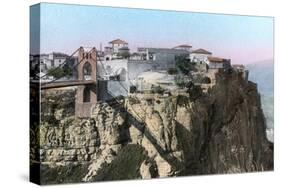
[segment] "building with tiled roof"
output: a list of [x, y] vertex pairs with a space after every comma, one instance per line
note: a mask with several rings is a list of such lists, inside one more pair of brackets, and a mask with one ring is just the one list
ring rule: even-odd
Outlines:
[[111, 47], [108, 47], [104, 50], [110, 51], [110, 54], [117, 54], [121, 51], [120, 50], [124, 51], [124, 49], [127, 49], [129, 53], [128, 43], [125, 41], [120, 39], [116, 39], [114, 40], [109, 42], [110, 45], [111, 43]]
[[127, 45], [129, 44], [125, 41], [120, 39], [116, 39], [114, 40], [109, 42], [109, 44], [116, 44], [123, 45]]
[[212, 52], [210, 52], [204, 49], [201, 48], [193, 51], [192, 52], [192, 53], [199, 54], [203, 54], [212, 55]]
[[207, 63], [210, 69], [215, 69], [226, 68], [230, 68], [231, 64], [230, 66], [230, 60], [228, 59], [217, 57], [212, 56], [208, 56], [208, 61]]
[[190, 53], [192, 46], [187, 44], [184, 44], [177, 46], [172, 49], [177, 49], [189, 51]]
[[204, 49], [200, 48], [201, 49], [193, 50], [190, 54], [190, 58], [192, 62], [197, 62], [201, 64], [204, 63], [208, 63], [208, 57], [212, 55], [212, 53]]
[[225, 59], [219, 57], [209, 56], [208, 59], [209, 62], [212, 62], [223, 63]]

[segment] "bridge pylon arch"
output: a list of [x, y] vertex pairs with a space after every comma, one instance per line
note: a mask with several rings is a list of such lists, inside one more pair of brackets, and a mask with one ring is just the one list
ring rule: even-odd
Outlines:
[[[82, 118], [86, 117], [90, 117], [92, 112], [92, 108], [96, 105], [97, 101], [97, 53], [96, 49], [92, 49], [89, 51], [82, 47], [80, 47], [78, 53], [78, 67], [77, 65], [78, 79], [80, 81], [86, 80], [91, 81], [95, 84], [80, 85], [78, 86], [76, 95], [75, 104], [75, 116], [78, 117]], [[87, 100], [85, 100], [85, 96], [87, 96]]]

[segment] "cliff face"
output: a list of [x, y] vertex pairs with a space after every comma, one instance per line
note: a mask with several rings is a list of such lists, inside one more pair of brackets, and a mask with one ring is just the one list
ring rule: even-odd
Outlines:
[[197, 158], [200, 162], [200, 169], [201, 173], [221, 173], [244, 172], [268, 170], [273, 169], [273, 146], [267, 141], [266, 134], [266, 128], [265, 121], [261, 107], [259, 93], [258, 95], [256, 84], [250, 82], [246, 82], [235, 74], [226, 75], [218, 73], [217, 78], [218, 82], [213, 88], [210, 93], [206, 98], [202, 98], [197, 101], [192, 115], [193, 119], [194, 137]]
[[[216, 74], [216, 84], [206, 92], [201, 92], [197, 89], [195, 94], [163, 96], [153, 95], [140, 97], [132, 96], [105, 103], [98, 104], [89, 119], [75, 119], [69, 115], [63, 118], [60, 116], [54, 117], [58, 122], [56, 126], [46, 123], [40, 126], [40, 159], [42, 163], [42, 183], [48, 183], [129, 179], [138, 178], [148, 178], [190, 175], [228, 173], [247, 172], [273, 170], [273, 145], [267, 141], [265, 121], [262, 110], [256, 84], [246, 81], [236, 72], [230, 74], [222, 73]], [[50, 175], [60, 173], [56, 176]]]

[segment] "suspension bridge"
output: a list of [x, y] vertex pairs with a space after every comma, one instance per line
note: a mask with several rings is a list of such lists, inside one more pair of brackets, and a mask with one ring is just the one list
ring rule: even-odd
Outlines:
[[[49, 71], [44, 75], [35, 80], [31, 80], [30, 84], [32, 88], [37, 88], [37, 90], [46, 90], [60, 88], [75, 86], [77, 87], [76, 93], [75, 106], [75, 115], [79, 117], [90, 117], [92, 109], [97, 103], [98, 87], [98, 80], [106, 81], [106, 78], [100, 77], [97, 73], [97, 61], [99, 61], [105, 75], [109, 75], [106, 70], [100, 57], [95, 47], [81, 47], [77, 49], [69, 56], [57, 67]], [[71, 79], [65, 80], [61, 80], [65, 75], [49, 80], [48, 81], [48, 77], [60, 69], [64, 69], [64, 66], [69, 66], [73, 71], [77, 71], [77, 77]], [[117, 79], [113, 80], [119, 82], [120, 86], [127, 92], [129, 92], [126, 86], [125, 86]], [[77, 63], [70, 65], [71, 59], [78, 58]], [[115, 101], [116, 99], [113, 93], [107, 92]]]

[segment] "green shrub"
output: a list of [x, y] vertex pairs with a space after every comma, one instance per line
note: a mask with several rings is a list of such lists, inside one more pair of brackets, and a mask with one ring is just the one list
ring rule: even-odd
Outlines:
[[180, 106], [184, 106], [188, 104], [189, 102], [189, 101], [188, 97], [182, 95], [178, 95], [177, 98], [177, 104]]
[[211, 79], [209, 77], [199, 74], [198, 74], [194, 76], [193, 79], [194, 83], [206, 84], [210, 84], [211, 83]]
[[69, 66], [65, 66], [63, 67], [57, 67], [51, 68], [49, 69], [47, 74], [50, 76], [52, 76], [56, 79], [57, 79], [67, 76], [72, 76], [72, 70]]
[[210, 78], [206, 76], [206, 77], [203, 78], [201, 83], [208, 84], [212, 83], [211, 82], [211, 79]]
[[130, 86], [130, 91], [129, 89], [130, 93], [136, 93], [137, 91], [137, 87], [135, 86]]
[[176, 68], [172, 67], [167, 70], [168, 74], [172, 75], [177, 74], [178, 74], [178, 70]]
[[200, 86], [195, 86], [189, 91], [190, 97], [191, 100], [195, 100], [201, 96], [202, 94], [202, 90]]
[[182, 77], [184, 76], [178, 75], [176, 76], [175, 77], [175, 83], [178, 87], [183, 88], [184, 88], [187, 82], [188, 82], [187, 78]]
[[176, 56], [175, 61], [176, 59], [176, 68], [179, 69], [182, 74], [188, 75], [190, 72], [191, 71], [197, 71], [196, 66], [195, 68], [196, 63], [195, 62], [191, 62], [187, 55], [178, 55], [180, 56]]
[[164, 89], [160, 86], [152, 86], [151, 91], [152, 93], [163, 94], [164, 93]]

